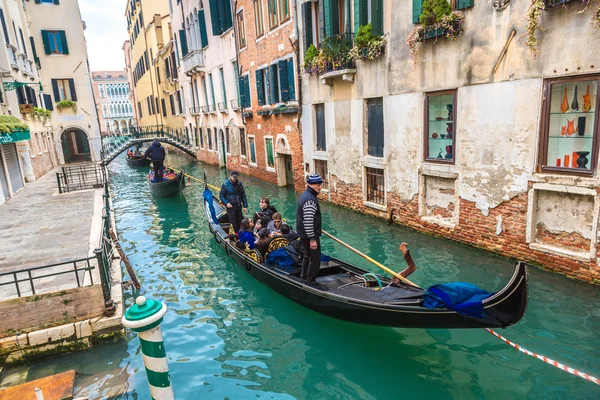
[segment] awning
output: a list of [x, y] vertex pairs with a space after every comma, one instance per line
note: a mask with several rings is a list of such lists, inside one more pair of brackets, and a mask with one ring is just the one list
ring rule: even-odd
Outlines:
[[16, 132], [7, 133], [3, 132], [0, 132], [0, 144], [14, 143], [19, 141], [28, 140], [30, 139], [30, 131], [20, 131]]

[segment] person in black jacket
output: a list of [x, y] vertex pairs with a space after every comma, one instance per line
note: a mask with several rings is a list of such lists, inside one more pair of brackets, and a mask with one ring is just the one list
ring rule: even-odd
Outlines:
[[270, 200], [263, 196], [260, 200], [260, 211], [254, 213], [254, 219], [255, 231], [258, 232], [262, 227], [266, 227], [271, 220], [272, 220], [273, 214], [277, 212], [277, 210], [274, 206], [270, 205]]
[[296, 221], [297, 225], [297, 232], [302, 240], [304, 246], [304, 250], [302, 260], [302, 269], [300, 277], [306, 280], [308, 284], [318, 286], [315, 281], [319, 273], [321, 252], [320, 249], [320, 237], [322, 232], [321, 223], [321, 215], [319, 202], [317, 197], [322, 188], [322, 178], [318, 175], [310, 175], [307, 180], [307, 187], [298, 201]]
[[155, 178], [155, 182], [161, 182], [163, 178], [162, 175], [162, 171], [164, 160], [166, 155], [165, 150], [156, 138], [146, 151], [143, 158], [150, 158], [153, 164], [154, 174]]
[[239, 231], [241, 222], [243, 218], [242, 207], [243, 205], [243, 212], [246, 213], [248, 205], [244, 187], [242, 183], [238, 181], [238, 171], [231, 171], [230, 178], [223, 183], [220, 192], [220, 200], [226, 207], [226, 211], [229, 218], [229, 221], [233, 227], [236, 233]]

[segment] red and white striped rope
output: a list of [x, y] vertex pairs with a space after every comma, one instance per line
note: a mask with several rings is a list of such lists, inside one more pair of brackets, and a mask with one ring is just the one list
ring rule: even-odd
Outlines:
[[488, 328], [484, 328], [485, 330], [514, 348], [530, 356], [534, 357], [547, 363], [557, 368], [577, 376], [583, 378], [596, 384], [600, 385], [600, 379], [564, 365], [558, 362], [541, 355], [532, 352], [510, 341], [494, 331]]

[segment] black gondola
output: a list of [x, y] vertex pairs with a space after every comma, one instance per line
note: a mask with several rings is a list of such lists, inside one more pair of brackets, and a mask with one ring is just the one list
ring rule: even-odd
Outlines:
[[[322, 263], [317, 282], [328, 290], [322, 290], [306, 284], [299, 277], [299, 268], [286, 270], [260, 262], [260, 253], [236, 248], [229, 240], [226, 231], [229, 227], [228, 217], [222, 206], [211, 195], [205, 195], [204, 206], [209, 223], [209, 228], [218, 244], [225, 249], [226, 254], [231, 257], [255, 278], [282, 295], [297, 303], [327, 316], [356, 323], [407, 328], [494, 328], [510, 326], [518, 322], [523, 316], [526, 310], [528, 301], [528, 285], [527, 266], [522, 261], [518, 263], [512, 277], [506, 286], [484, 301], [485, 317], [481, 319], [467, 316], [448, 309], [431, 309], [422, 306], [425, 290], [403, 283], [390, 285], [391, 279], [377, 275], [378, 281], [367, 280], [362, 276], [370, 272], [332, 257], [328, 264]], [[213, 203], [215, 213], [213, 217], [208, 201]]]
[[148, 177], [148, 182], [151, 194], [157, 197], [166, 197], [173, 196], [184, 190], [185, 186], [185, 172], [183, 168], [173, 179], [166, 180], [158, 183], [154, 183], [151, 181], [150, 174]]
[[129, 167], [146, 167], [150, 165], [151, 161], [143, 156], [134, 157], [126, 156], [126, 161]]

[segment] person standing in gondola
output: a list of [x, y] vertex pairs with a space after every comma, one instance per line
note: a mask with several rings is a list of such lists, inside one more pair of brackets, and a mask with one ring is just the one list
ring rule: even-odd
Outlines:
[[307, 183], [307, 188], [300, 197], [298, 202], [296, 219], [297, 231], [302, 241], [304, 248], [302, 259], [302, 269], [300, 278], [305, 279], [308, 285], [317, 287], [321, 286], [315, 281], [319, 274], [321, 250], [320, 239], [322, 232], [322, 225], [319, 201], [317, 197], [321, 190], [323, 181], [319, 174], [308, 176]]
[[165, 150], [156, 138], [146, 151], [143, 158], [150, 158], [153, 164], [155, 182], [160, 182], [163, 180], [162, 171], [164, 160], [166, 155]]
[[246, 213], [248, 205], [245, 190], [243, 184], [238, 179], [239, 175], [237, 171], [231, 171], [230, 178], [225, 181], [222, 186], [220, 192], [220, 200], [226, 207], [226, 211], [229, 218], [229, 221], [233, 227], [236, 233], [239, 231], [241, 222], [243, 218], [242, 207], [243, 205], [243, 212]]

